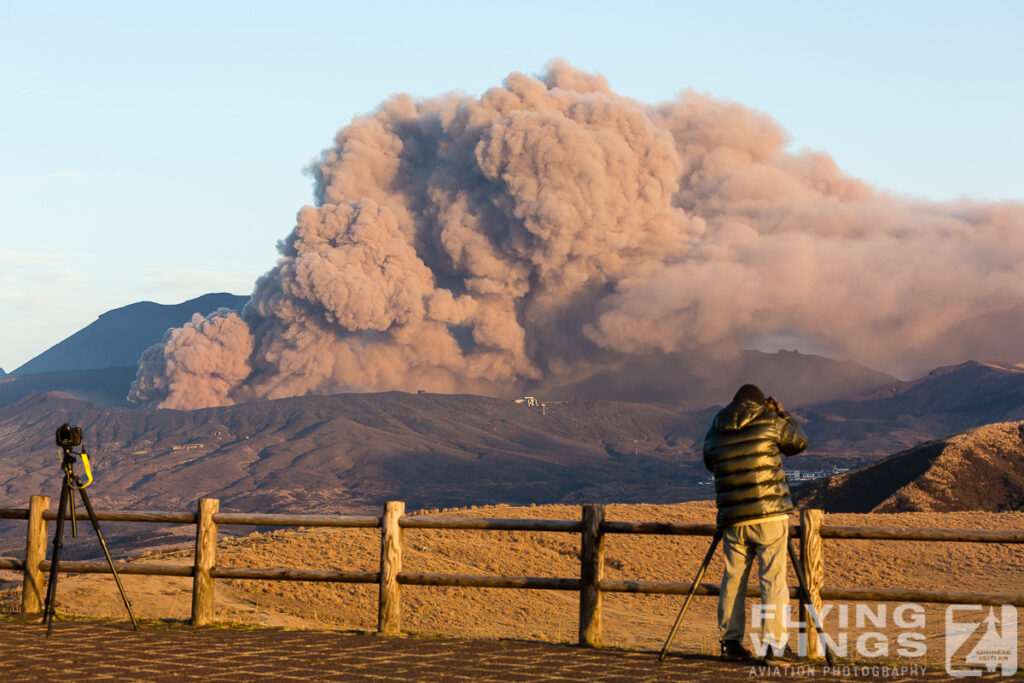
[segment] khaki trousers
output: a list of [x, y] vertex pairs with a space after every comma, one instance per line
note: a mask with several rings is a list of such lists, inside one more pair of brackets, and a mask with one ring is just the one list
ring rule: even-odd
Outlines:
[[723, 534], [723, 549], [725, 568], [721, 585], [718, 612], [720, 640], [742, 641], [745, 633], [745, 594], [749, 575], [755, 555], [759, 563], [761, 598], [765, 616], [762, 622], [762, 640], [774, 637], [776, 643], [781, 643], [785, 629], [784, 612], [789, 602], [789, 593], [786, 581], [786, 562], [788, 542], [788, 519], [727, 527]]

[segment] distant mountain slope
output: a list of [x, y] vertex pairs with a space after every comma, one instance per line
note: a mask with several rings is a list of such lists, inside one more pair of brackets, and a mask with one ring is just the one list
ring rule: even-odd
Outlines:
[[506, 400], [461, 395], [417, 395], [392, 393], [293, 398], [192, 411], [103, 408], [81, 401], [37, 394], [0, 409], [0, 453], [5, 453], [0, 473], [0, 507], [23, 507], [32, 493], [56, 494], [60, 476], [53, 431], [64, 421], [81, 425], [97, 482], [89, 489], [98, 506], [174, 509], [193, 508], [198, 497], [211, 495], [220, 498], [225, 509], [340, 512], [367, 509], [392, 498], [420, 508], [497, 502], [666, 501], [691, 499], [703, 492], [692, 454], [680, 465], [681, 442], [666, 438], [680, 419], [678, 411], [649, 405], [588, 401], [547, 406], [546, 413]]
[[807, 405], [866, 394], [899, 382], [896, 378], [850, 361], [837, 361], [820, 356], [792, 351], [769, 353], [747, 350], [727, 359], [700, 358], [680, 353], [650, 355], [631, 358], [612, 370], [548, 392], [551, 397], [602, 398], [643, 402], [659, 402], [700, 409], [730, 401], [737, 388], [745, 383], [755, 383], [791, 407]]
[[[388, 393], [298, 397], [193, 411], [108, 408], [55, 395], [33, 394], [0, 409], [0, 506], [22, 506], [34, 492], [54, 495], [59, 479], [52, 432], [63, 420], [82, 425], [98, 480], [91, 492], [98, 504], [121, 507], [180, 509], [192, 507], [199, 496], [214, 495], [230, 510], [346, 512], [367, 509], [389, 499], [401, 499], [416, 507], [441, 507], [508, 502], [671, 502], [710, 496], [700, 458], [703, 436], [716, 408], [688, 412], [667, 405], [588, 400], [548, 402], [544, 410], [484, 396]], [[793, 411], [811, 436], [811, 452], [794, 467], [813, 470], [836, 464], [855, 466], [979, 424], [994, 412], [1024, 412], [1024, 373], [976, 363], [944, 370], [894, 396], [813, 406]], [[851, 505], [862, 505], [863, 490], [880, 495], [888, 482], [906, 481], [888, 473], [850, 495]], [[924, 472], [932, 452], [925, 447], [917, 466], [916, 475]], [[875, 509], [892, 491], [863, 509]]]
[[[29, 485], [38, 455], [52, 450], [52, 431], [64, 418], [85, 427], [87, 441], [124, 465], [124, 490], [132, 490], [129, 502], [160, 498], [171, 480], [187, 499], [215, 490], [230, 491], [241, 500], [253, 495], [277, 496], [275, 506], [291, 496], [318, 496], [322, 489], [332, 505], [376, 504], [387, 491], [402, 491], [407, 500], [445, 498], [448, 505], [488, 502], [554, 502], [574, 492], [620, 491], [634, 501], [669, 495], [657, 478], [644, 479], [644, 457], [686, 468], [690, 485], [707, 476], [699, 462], [704, 433], [717, 408], [688, 412], [669, 405], [583, 400], [547, 403], [546, 413], [507, 401], [482, 396], [387, 393], [300, 397], [192, 411], [111, 408], [44, 395], [22, 397], [17, 404], [0, 407], [0, 452], [11, 454], [0, 471], [0, 489], [22, 497], [35, 491]], [[856, 466], [949, 434], [1024, 413], [1024, 374], [974, 363], [940, 371], [903, 393], [886, 398], [829, 403], [793, 411], [811, 439], [811, 453], [799, 468], [816, 469], [822, 463]], [[282, 461], [268, 472], [253, 462], [280, 453]], [[6, 388], [39, 376], [0, 378], [0, 398]], [[146, 484], [131, 479], [174, 468]], [[9, 467], [25, 458], [25, 469], [15, 475]], [[671, 494], [706, 495], [707, 491], [688, 489]], [[82, 394], [80, 389], [65, 383], [64, 392]], [[130, 380], [131, 368], [123, 368], [122, 383]], [[295, 484], [309, 475], [309, 490]], [[280, 490], [294, 491], [281, 498]]]
[[867, 467], [797, 487], [793, 495], [802, 507], [817, 507], [829, 512], [873, 512], [948, 511], [964, 510], [1005, 511], [1024, 510], [1024, 422], [1008, 422], [984, 426], [940, 440], [929, 442], [886, 458]]
[[1024, 419], [1024, 371], [1017, 365], [1001, 363], [982, 363], [972, 361], [958, 365], [935, 369], [924, 378], [911, 382], [896, 382], [859, 400], [851, 401], [834, 401], [806, 407], [796, 411], [811, 439], [811, 449], [837, 454], [885, 454], [898, 452], [920, 443], [987, 424]]
[[[897, 404], [929, 409], [942, 408], [942, 402], [933, 399], [937, 392], [946, 395], [945, 403], [959, 405], [965, 400], [957, 395], [962, 394], [974, 403], [980, 399], [998, 407], [1002, 399], [985, 395], [1001, 391], [1002, 387], [1016, 384], [1024, 378], [1024, 363], [966, 361], [960, 364], [935, 368], [923, 377], [910, 381], [897, 381], [853, 400], [861, 402], [871, 399], [881, 399], [905, 396]], [[932, 398], [922, 399], [925, 393], [915, 390], [923, 384], [929, 384]], [[988, 385], [979, 392], [977, 386]]]
[[129, 405], [126, 398], [129, 387], [136, 376], [136, 365], [97, 369], [48, 372], [33, 374], [0, 376], [0, 406], [14, 403], [33, 393], [59, 393], [75, 398], [83, 399], [100, 406], [112, 407]]
[[13, 375], [75, 370], [88, 370], [112, 367], [136, 365], [142, 353], [147, 347], [160, 341], [167, 329], [185, 324], [195, 313], [207, 314], [222, 307], [240, 310], [249, 297], [222, 293], [212, 293], [175, 305], [163, 305], [150, 302], [139, 302], [103, 313], [96, 321], [25, 363], [14, 371]]

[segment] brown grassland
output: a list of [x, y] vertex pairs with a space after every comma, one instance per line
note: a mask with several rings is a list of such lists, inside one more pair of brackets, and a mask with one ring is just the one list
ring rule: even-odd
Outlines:
[[[1024, 546], [1004, 544], [829, 540], [825, 540], [825, 585], [836, 587], [875, 587], [993, 592], [1021, 590], [1024, 580]], [[406, 586], [402, 593], [402, 626], [407, 632], [456, 636], [576, 642], [578, 599], [577, 592]], [[403, 570], [423, 572], [578, 577], [579, 534], [491, 531], [408, 530], [403, 531]], [[282, 627], [373, 631], [376, 627], [376, 587], [372, 585], [228, 580], [216, 583], [215, 619]], [[285, 529], [220, 540], [217, 566], [310, 568], [376, 571], [379, 559], [379, 531], [361, 529]], [[691, 582], [710, 538], [612, 535], [607, 536], [605, 576], [611, 578]], [[650, 649], [660, 649], [682, 602], [682, 596], [604, 595], [603, 645]], [[1024, 529], [1024, 512], [938, 512], [885, 514], [827, 514], [826, 525], [987, 529]], [[138, 616], [182, 621], [189, 618], [191, 578], [124, 576], [123, 581]], [[70, 614], [124, 618], [123, 609], [110, 576], [69, 574], [59, 584], [59, 612]], [[714, 519], [714, 502], [703, 501], [668, 505], [608, 505], [607, 519], [709, 523]], [[677, 651], [710, 653], [716, 648], [715, 597], [697, 597], [674, 643]], [[531, 507], [491, 506], [439, 513], [460, 516], [512, 518], [579, 519], [580, 507], [546, 505]], [[837, 609], [827, 618], [826, 631], [847, 633], [852, 657], [856, 638], [869, 631], [885, 631], [893, 645], [886, 660], [897, 660], [895, 634], [908, 629], [896, 626], [889, 603], [883, 628], [856, 624], [856, 608], [851, 604], [849, 627], [840, 628]], [[942, 662], [945, 605], [925, 606], [926, 626], [909, 629], [925, 634], [930, 662]], [[192, 548], [148, 553], [134, 561], [191, 564]], [[718, 552], [704, 581], [718, 583], [723, 569]], [[20, 588], [11, 588], [3, 598], [4, 611], [15, 610]], [[790, 568], [790, 585], [796, 584]]]

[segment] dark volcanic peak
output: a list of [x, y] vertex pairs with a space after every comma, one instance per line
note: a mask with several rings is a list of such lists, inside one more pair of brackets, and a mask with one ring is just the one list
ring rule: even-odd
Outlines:
[[962, 510], [1007, 511], [1024, 510], [1024, 421], [987, 425], [940, 440], [928, 442], [860, 469], [797, 487], [793, 494], [801, 507], [820, 508], [830, 512], [867, 512], [952, 511]]
[[160, 341], [167, 329], [183, 325], [196, 313], [205, 315], [222, 308], [239, 311], [249, 297], [223, 293], [212, 293], [175, 305], [163, 305], [152, 302], [138, 302], [101, 314], [97, 320], [19, 367], [12, 374], [17, 375], [61, 371], [98, 369], [121, 366], [135, 366], [146, 348]]
[[19, 375], [14, 374], [0, 377], [0, 406], [16, 402], [33, 393], [59, 393], [103, 406], [115, 407], [128, 405], [126, 397], [129, 388], [136, 375], [136, 365], [87, 370], [71, 370]]

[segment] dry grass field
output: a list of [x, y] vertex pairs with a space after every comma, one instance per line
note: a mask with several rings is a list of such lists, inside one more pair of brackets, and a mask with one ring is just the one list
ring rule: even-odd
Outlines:
[[[998, 591], [1021, 590], [1024, 576], [1024, 546], [927, 542], [825, 540], [826, 586]], [[567, 642], [577, 640], [577, 592], [406, 586], [402, 594], [403, 629], [414, 633]], [[571, 577], [578, 576], [578, 534], [490, 531], [404, 530], [404, 567], [405, 571]], [[373, 631], [376, 627], [376, 586], [370, 585], [223, 580], [216, 582], [216, 620], [288, 627]], [[376, 530], [298, 529], [256, 533], [220, 541], [217, 562], [218, 566], [327, 568], [376, 571], [380, 545]], [[709, 537], [608, 536], [606, 542], [606, 577], [690, 582], [707, 548]], [[603, 644], [650, 649], [660, 648], [682, 603], [682, 597], [605, 594]], [[827, 514], [826, 525], [846, 525], [988, 529], [1024, 529], [1024, 513], [956, 512], [949, 513]], [[137, 614], [147, 618], [184, 620], [189, 617], [191, 579], [127, 576], [122, 578]], [[69, 574], [59, 584], [59, 611], [72, 614], [123, 618], [123, 609], [110, 576]], [[607, 511], [609, 520], [647, 520], [707, 523], [714, 520], [713, 502], [695, 502], [669, 505], [609, 505]], [[674, 643], [680, 651], [710, 652], [716, 648], [715, 597], [697, 597]], [[579, 519], [579, 507], [547, 505], [532, 507], [491, 506], [440, 513], [461, 516], [512, 518]], [[882, 628], [856, 623], [856, 607], [850, 604], [848, 627], [840, 627], [838, 606], [827, 619], [827, 630], [848, 632], [851, 657], [857, 637], [874, 630], [886, 633], [893, 646], [887, 659], [896, 659], [896, 633], [907, 630], [895, 624], [889, 603]], [[912, 629], [926, 635], [929, 662], [942, 661], [945, 605], [925, 606], [925, 626]], [[191, 564], [192, 549], [148, 553], [135, 561]], [[718, 582], [722, 571], [719, 553], [704, 581]], [[15, 607], [17, 590], [9, 590], [3, 603], [9, 611]], [[880, 605], [868, 605], [876, 616]]]

